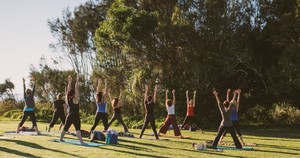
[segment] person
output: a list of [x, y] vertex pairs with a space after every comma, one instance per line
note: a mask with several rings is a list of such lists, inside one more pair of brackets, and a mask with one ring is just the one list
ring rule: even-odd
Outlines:
[[186, 116], [182, 124], [181, 129], [185, 129], [184, 128], [187, 123], [189, 123], [190, 127], [191, 126], [195, 124], [194, 120], [195, 116], [194, 118], [195, 101], [196, 95], [196, 91], [194, 91], [193, 95], [193, 99], [191, 100], [189, 100], [189, 96], [188, 92], [189, 94], [188, 90], [186, 91], [186, 95], [187, 111]]
[[72, 124], [74, 125], [76, 132], [76, 134], [81, 145], [85, 145], [87, 144], [83, 142], [81, 132], [81, 124], [79, 112], [79, 82], [79, 74], [77, 74], [77, 76], [75, 84], [75, 90], [71, 88], [72, 81], [72, 77], [70, 76], [68, 76], [68, 84], [66, 90], [66, 101], [68, 108], [68, 113], [66, 119], [65, 124], [60, 136], [60, 141], [64, 142], [64, 140], [63, 139], [65, 134], [69, 129]]
[[162, 132], [162, 134], [166, 134], [167, 130], [168, 130], [170, 125], [172, 125], [174, 131], [175, 137], [183, 138], [183, 136], [182, 136], [178, 126], [177, 124], [175, 112], [175, 105], [176, 101], [175, 96], [175, 90], [172, 90], [173, 97], [173, 101], [170, 99], [168, 99], [168, 89], [166, 89], [165, 94], [165, 101], [166, 99], [165, 105], [167, 109], [168, 114], [166, 119], [164, 123], [160, 129], [159, 132], [159, 136]]
[[145, 110], [146, 112], [143, 126], [141, 131], [140, 138], [142, 138], [143, 134], [149, 123], [150, 123], [151, 126], [154, 133], [156, 139], [159, 139], [156, 129], [155, 120], [154, 108], [156, 103], [156, 96], [158, 87], [157, 84], [155, 86], [153, 96], [149, 95], [148, 96], [148, 92], [149, 88], [147, 84], [145, 86], [144, 103]]
[[123, 127], [125, 133], [129, 132], [128, 131], [128, 129], [123, 120], [121, 114], [122, 101], [122, 92], [120, 92], [119, 97], [120, 98], [114, 98], [111, 100], [110, 92], [109, 94], [108, 92], [109, 98], [110, 98], [112, 107], [113, 107], [114, 113], [108, 124], [108, 128], [107, 126], [108, 129], [110, 125], [116, 120], [120, 121], [119, 122]]
[[56, 98], [56, 99], [53, 104], [54, 110], [53, 117], [50, 123], [48, 130], [49, 133], [52, 127], [53, 128], [54, 125], [58, 119], [59, 118], [60, 118], [61, 122], [59, 130], [60, 128], [61, 130], [62, 125], [66, 124], [65, 123], [66, 114], [65, 116], [65, 114], [67, 110], [66, 109], [66, 104], [63, 98], [63, 94], [61, 93], [59, 93]]
[[220, 124], [220, 125], [217, 136], [215, 138], [212, 144], [212, 148], [216, 148], [220, 139], [225, 130], [228, 130], [232, 137], [236, 148], [241, 149], [242, 147], [241, 143], [240, 142], [237, 137], [231, 121], [230, 119], [230, 115], [232, 110], [232, 105], [234, 101], [236, 98], [237, 93], [235, 90], [233, 98], [230, 102], [226, 100], [225, 100], [222, 105], [218, 96], [218, 92], [215, 90], [214, 89], [213, 93], [216, 99], [220, 112], [221, 112], [222, 120]]
[[107, 132], [106, 131], [108, 128], [107, 108], [106, 97], [107, 99], [107, 81], [105, 78], [105, 87], [103, 93], [101, 90], [101, 79], [98, 79], [98, 82], [96, 90], [96, 102], [97, 110], [95, 116], [93, 125], [90, 130], [90, 133], [95, 129], [98, 124], [101, 118], [104, 128], [103, 132]]
[[39, 136], [40, 134], [40, 133], [37, 126], [36, 119], [34, 111], [35, 105], [34, 97], [35, 89], [35, 78], [33, 77], [32, 76], [33, 88], [32, 90], [28, 88], [29, 89], [26, 89], [25, 82], [25, 78], [23, 78], [23, 89], [25, 104], [25, 106], [23, 110], [23, 113], [21, 121], [18, 125], [16, 132], [17, 133], [19, 133], [20, 129], [23, 125], [27, 118], [29, 116], [32, 122], [32, 126], [35, 131], [36, 131]]
[[[242, 135], [240, 131], [239, 123], [238, 119], [238, 115], [240, 100], [241, 90], [239, 89], [236, 90], [237, 94], [237, 100], [233, 102], [234, 103], [232, 104], [236, 106], [233, 106], [232, 110], [230, 117], [230, 119], [232, 122], [234, 128], [242, 143], [243, 144], [245, 144], [243, 140]], [[223, 139], [226, 135], [228, 133], [227, 129], [223, 134], [221, 138], [220, 139], [219, 145], [221, 143]], [[231, 91], [229, 88], [227, 91], [226, 100], [229, 101], [229, 95]]]

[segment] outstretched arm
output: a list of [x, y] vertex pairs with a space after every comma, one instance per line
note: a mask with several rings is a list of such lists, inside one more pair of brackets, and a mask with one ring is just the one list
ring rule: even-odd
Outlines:
[[156, 99], [158, 86], [156, 83], [154, 89], [153, 102], [156, 103]]
[[165, 105], [168, 106], [167, 104], [168, 98], [168, 92], [169, 92], [167, 88], [165, 91]]
[[236, 100], [235, 102], [237, 94], [237, 93], [236, 89], [233, 93], [234, 94], [232, 100], [231, 99], [229, 106], [229, 110], [232, 106], [232, 104], [235, 104]]
[[68, 79], [67, 92], [69, 92], [71, 90], [72, 78], [69, 74]]
[[229, 101], [229, 97], [231, 90], [229, 88], [227, 91], [226, 99], [229, 103], [230, 99]]
[[175, 94], [175, 90], [173, 88], [172, 92], [173, 96], [173, 105], [175, 105], [176, 101]]
[[26, 95], [26, 89], [25, 82], [25, 78], [22, 78], [23, 82], [23, 90], [24, 98]]
[[196, 103], [196, 90], [194, 91], [193, 100], [193, 107], [195, 107]]

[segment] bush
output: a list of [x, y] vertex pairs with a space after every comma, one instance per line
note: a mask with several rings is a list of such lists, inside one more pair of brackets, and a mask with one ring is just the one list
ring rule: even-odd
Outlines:
[[14, 119], [18, 118], [18, 119], [22, 117], [23, 113], [23, 111], [19, 109], [16, 109], [8, 111], [3, 114], [4, 117], [11, 117], [9, 118]]
[[272, 114], [272, 118], [275, 123], [281, 125], [295, 125], [300, 122], [300, 114], [299, 110], [295, 107], [294, 108], [291, 104], [283, 102], [284, 103], [276, 103], [273, 105]]

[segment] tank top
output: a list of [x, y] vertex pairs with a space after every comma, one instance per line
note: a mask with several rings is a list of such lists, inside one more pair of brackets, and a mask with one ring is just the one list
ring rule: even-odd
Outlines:
[[65, 102], [64, 100], [55, 100], [54, 103], [54, 112], [60, 113], [64, 113], [64, 106], [62, 106], [66, 103]]
[[175, 107], [172, 103], [172, 105], [167, 107], [168, 115], [176, 114], [175, 113]]
[[238, 120], [238, 110], [237, 112], [236, 107], [233, 107], [230, 117], [230, 119], [234, 121]]
[[97, 112], [103, 113], [107, 113], [107, 106], [106, 102], [98, 102], [96, 103], [97, 107]]
[[73, 103], [73, 99], [69, 100], [68, 100], [69, 114], [79, 115], [79, 104], [75, 104]]
[[114, 108], [114, 113], [117, 114], [121, 114], [121, 107], [116, 107], [118, 108]]
[[194, 116], [194, 107], [192, 106], [188, 106], [187, 109], [187, 114], [185, 115], [190, 116]]
[[144, 104], [146, 108], [146, 114], [150, 116], [154, 116], [154, 102], [152, 102], [148, 103], [146, 100]]

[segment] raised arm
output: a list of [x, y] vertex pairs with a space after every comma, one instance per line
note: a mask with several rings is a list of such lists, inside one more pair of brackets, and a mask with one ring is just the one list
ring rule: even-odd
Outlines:
[[145, 103], [147, 100], [148, 92], [148, 88], [149, 88], [147, 84], [146, 83], [145, 88], [144, 101]]
[[229, 103], [230, 99], [229, 101], [229, 97], [231, 90], [229, 88], [227, 91], [226, 99]]
[[195, 107], [196, 103], [196, 91], [195, 89], [193, 96], [193, 107]]
[[108, 92], [107, 87], [107, 79], [105, 79], [104, 83], [105, 81], [105, 85], [103, 97], [103, 102], [105, 102], [107, 97], [107, 90]]
[[123, 104], [122, 96], [123, 98], [122, 93], [120, 90], [119, 98], [117, 99], [119, 99], [118, 106], [119, 107], [121, 107]]
[[156, 103], [156, 99], [158, 86], [156, 83], [154, 89], [153, 102]]
[[[71, 90], [72, 78], [69, 74], [68, 78], [67, 91], [68, 92]], [[67, 96], [67, 93], [66, 94]]]
[[22, 78], [23, 82], [23, 90], [24, 98], [26, 95], [26, 89], [25, 82], [25, 78]]
[[101, 89], [101, 79], [98, 79], [97, 84], [96, 90], [96, 94], [97, 94], [101, 91], [100, 87]]
[[237, 91], [235, 90], [233, 93], [233, 97], [231, 101], [230, 100], [229, 109], [233, 106], [231, 105], [236, 103], [236, 101]]
[[168, 98], [168, 94], [169, 90], [167, 88], [165, 91], [165, 99], [167, 102]]
[[186, 103], [188, 107], [189, 101], [188, 89], [186, 92]]
[[240, 100], [241, 90], [239, 89], [238, 88], [237, 93], [238, 93], [236, 107], [237, 112], [239, 109]]
[[175, 94], [175, 90], [173, 88], [172, 92], [173, 96], [173, 105], [175, 105], [176, 101]]
[[79, 79], [80, 77], [78, 73], [77, 75], [75, 85], [75, 96], [73, 100], [75, 104], [78, 104], [79, 102]]
[[215, 97], [218, 104], [219, 105], [221, 103], [219, 97], [218, 98], [218, 93], [215, 89], [213, 92], [213, 93]]

